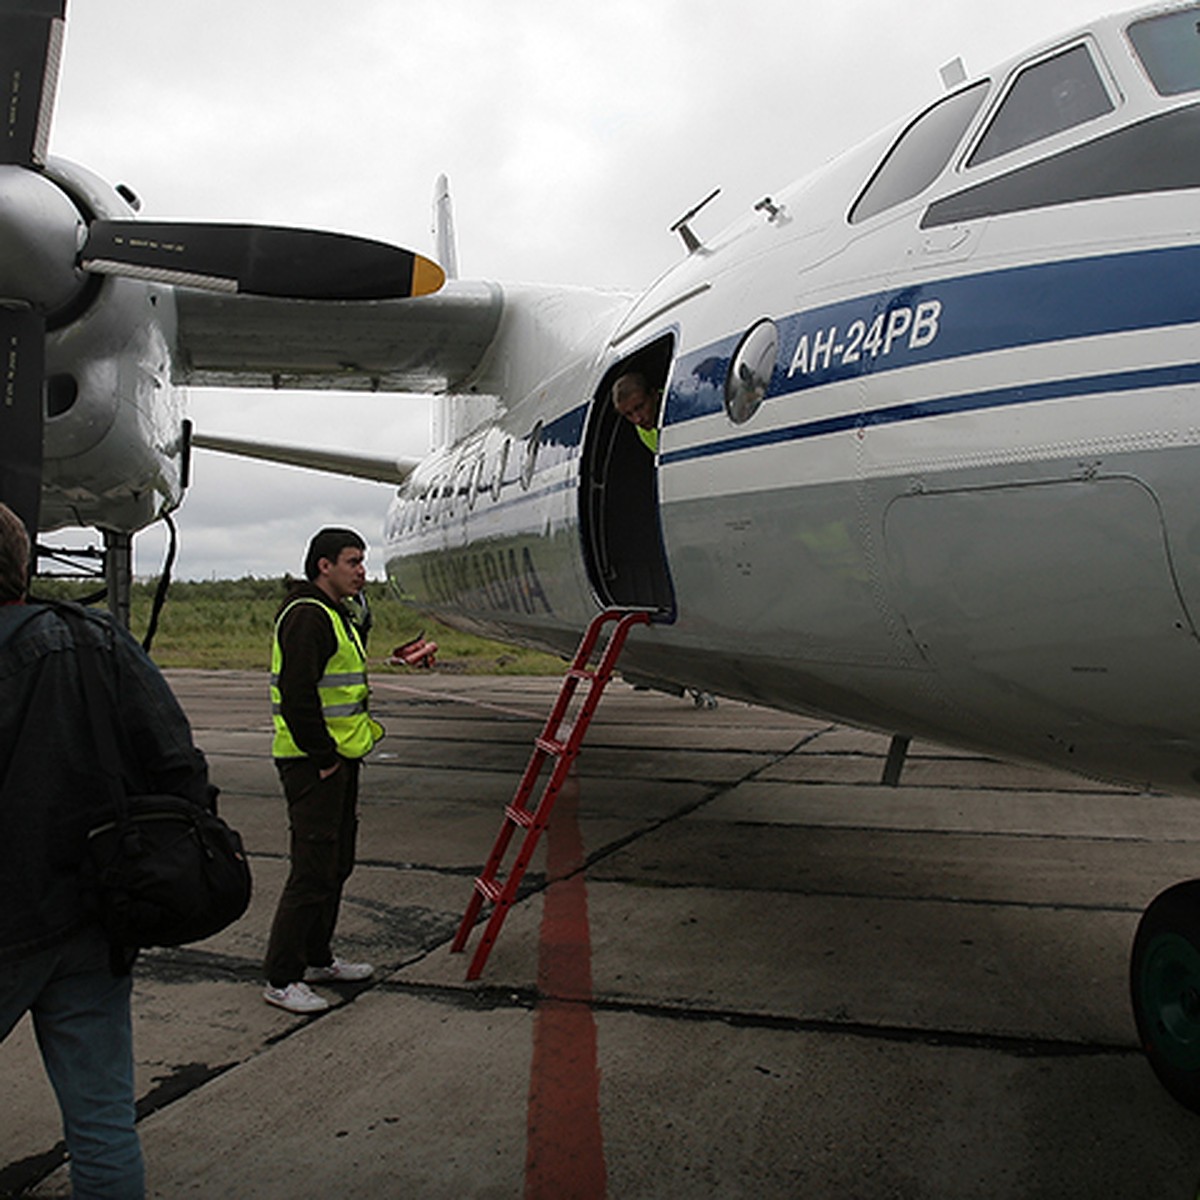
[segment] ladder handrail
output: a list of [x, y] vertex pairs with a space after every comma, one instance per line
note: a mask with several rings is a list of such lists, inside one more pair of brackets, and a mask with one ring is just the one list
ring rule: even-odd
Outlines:
[[[468, 982], [479, 976], [517, 892], [560, 791], [576, 757], [630, 631], [635, 625], [652, 623], [653, 611], [633, 608], [605, 609], [591, 619], [560, 685], [559, 692], [539, 736], [534, 738], [534, 747], [512, 800], [504, 809], [501, 827], [480, 875], [475, 878], [472, 895], [451, 947], [451, 952], [463, 951], [485, 901], [495, 905], [466, 975]], [[559, 736], [562, 723], [580, 682], [589, 686], [565, 740]], [[516, 829], [526, 830], [514, 862], [503, 882], [498, 875]], [[535, 809], [529, 809], [526, 804], [548, 758], [556, 760]], [[594, 670], [588, 666], [605, 624], [616, 621]]]

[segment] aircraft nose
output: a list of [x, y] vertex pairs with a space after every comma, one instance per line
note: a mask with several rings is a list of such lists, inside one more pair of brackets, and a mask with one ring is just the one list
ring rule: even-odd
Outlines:
[[51, 313], [68, 303], [83, 284], [86, 276], [76, 267], [76, 258], [86, 236], [85, 224], [71, 200], [47, 177], [21, 166], [0, 165], [0, 303], [9, 302], [28, 306], [42, 314]]

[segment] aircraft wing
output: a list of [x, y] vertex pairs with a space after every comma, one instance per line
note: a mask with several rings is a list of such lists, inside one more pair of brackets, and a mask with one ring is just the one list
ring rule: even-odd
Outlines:
[[177, 288], [177, 329], [176, 381], [198, 386], [235, 386], [440, 393], [461, 388], [480, 364], [496, 332], [503, 307], [502, 289], [489, 283], [450, 281], [437, 293], [412, 299], [371, 301], [287, 300]]
[[417, 460], [395, 459], [261, 442], [194, 432], [190, 441], [193, 447], [318, 470], [385, 483], [400, 484], [410, 475], [417, 465]]

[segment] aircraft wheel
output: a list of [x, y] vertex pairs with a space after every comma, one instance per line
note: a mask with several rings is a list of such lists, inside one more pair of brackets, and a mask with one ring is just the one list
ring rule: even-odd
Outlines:
[[1134, 1014], [1141, 1044], [1160, 1082], [1178, 1102], [1193, 1111], [1200, 1112], [1200, 879], [1177, 884], [1155, 898], [1142, 916], [1134, 940], [1131, 964], [1131, 989]]

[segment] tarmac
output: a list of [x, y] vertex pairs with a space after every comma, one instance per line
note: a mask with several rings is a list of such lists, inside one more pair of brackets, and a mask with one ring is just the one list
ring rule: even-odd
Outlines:
[[[390, 731], [365, 772], [358, 866], [346, 890], [338, 952], [377, 965], [370, 984], [320, 989], [335, 1005], [319, 1017], [296, 1017], [262, 1002], [261, 951], [286, 868], [286, 820], [272, 763], [264, 677], [247, 672], [169, 672], [222, 792], [221, 813], [244, 834], [257, 884], [249, 914], [225, 932], [193, 947], [145, 952], [136, 971], [134, 1012], [140, 1123], [150, 1195], [305, 1200], [310, 1197], [672, 1200], [679, 1198], [1194, 1200], [1200, 1180], [1200, 1121], [1164, 1094], [1138, 1051], [1128, 1004], [1128, 953], [1139, 913], [1160, 889], [1200, 873], [1200, 809], [1194, 801], [1130, 791], [915, 743], [898, 787], [881, 785], [887, 738], [724, 700], [716, 707], [611, 684], [514, 907], [477, 982], [464, 981], [479, 929], [464, 956], [448, 948], [558, 685], [552, 678], [467, 677], [437, 671], [375, 676], [374, 709]], [[0, 1196], [69, 1195], [56, 1107], [26, 1020], [0, 1048]]]

